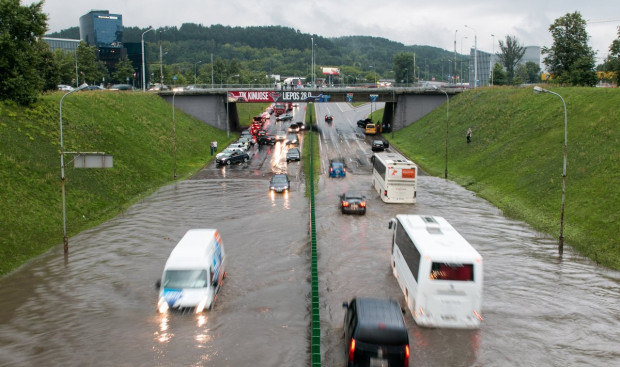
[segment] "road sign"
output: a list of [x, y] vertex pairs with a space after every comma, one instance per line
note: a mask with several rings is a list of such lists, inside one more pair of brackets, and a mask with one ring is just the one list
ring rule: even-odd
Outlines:
[[74, 163], [74, 168], [113, 168], [113, 156], [104, 154], [87, 154], [83, 153], [75, 156]]

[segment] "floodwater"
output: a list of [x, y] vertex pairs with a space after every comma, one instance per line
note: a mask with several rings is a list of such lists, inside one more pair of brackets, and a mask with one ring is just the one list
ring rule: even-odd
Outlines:
[[[289, 366], [310, 364], [310, 260], [308, 204], [299, 163], [286, 164], [284, 156], [287, 147], [279, 143], [273, 146], [252, 148], [252, 159], [246, 164], [220, 168], [210, 164], [190, 180], [167, 186], [107, 223], [71, 238], [69, 259], [65, 262], [61, 245], [0, 280], [0, 366], [33, 366], [52, 365], [75, 366]], [[369, 105], [353, 109], [346, 104], [318, 104], [318, 117], [330, 111], [335, 120], [329, 125], [319, 119], [323, 173], [329, 158], [344, 157], [347, 164], [347, 178], [331, 180], [324, 172], [315, 191], [323, 366], [345, 366], [342, 302], [356, 296], [372, 296], [398, 299], [403, 304], [403, 296], [390, 269], [390, 233], [387, 220], [399, 213], [443, 215], [484, 257], [483, 324], [479, 330], [426, 329], [417, 327], [408, 311], [405, 316], [411, 343], [411, 366], [620, 366], [620, 273], [602, 268], [566, 249], [560, 260], [555, 238], [536, 232], [523, 223], [505, 218], [498, 209], [452, 182], [428, 176], [419, 176], [417, 204], [384, 204], [370, 188], [369, 144], [354, 122], [369, 111]], [[201, 314], [157, 314], [155, 307], [158, 295], [154, 285], [172, 248], [189, 228], [216, 228], [221, 232], [227, 256], [227, 277], [212, 311]], [[338, 195], [347, 190], [358, 190], [369, 198], [366, 216], [343, 216], [337, 208]], [[288, 172], [294, 186], [289, 194], [269, 195], [267, 188], [272, 172]], [[272, 120], [269, 132], [280, 127]], [[303, 114], [301, 106], [294, 121]]]

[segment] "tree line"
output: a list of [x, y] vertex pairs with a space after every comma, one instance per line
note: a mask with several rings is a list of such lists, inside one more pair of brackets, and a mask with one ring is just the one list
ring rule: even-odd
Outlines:
[[[421, 80], [456, 81], [453, 69], [446, 61], [455, 58], [452, 52], [431, 46], [417, 45], [408, 46], [379, 37], [359, 36], [328, 38], [280, 26], [236, 27], [217, 25], [206, 26], [188, 23], [178, 27], [163, 27], [145, 34], [147, 77], [152, 83], [162, 81], [168, 85], [206, 84], [269, 85], [275, 82], [274, 76], [299, 76], [311, 80], [313, 55], [315, 67], [314, 75], [322, 77], [322, 66], [340, 68], [340, 74], [326, 77], [326, 82], [333, 84], [371, 84], [384, 79], [390, 80], [399, 85], [407, 85]], [[42, 92], [56, 89], [58, 84], [76, 85], [84, 81], [91, 84], [124, 83], [128, 80], [136, 81], [140, 66], [134, 65], [127, 59], [120, 60], [116, 65], [107, 66], [97, 58], [97, 49], [81, 42], [75, 53], [58, 50], [51, 52], [49, 47], [42, 39], [47, 29], [47, 17], [42, 11], [42, 1], [22, 7], [19, 0], [0, 0], [0, 76], [0, 100], [12, 100], [26, 105], [35, 101]], [[617, 38], [611, 45], [608, 58], [595, 69], [594, 53], [587, 43], [588, 38], [584, 19], [576, 12], [556, 19], [549, 29], [555, 41], [551, 47], [543, 47], [544, 63], [552, 76], [551, 83], [591, 86], [597, 83], [597, 69], [617, 84], [620, 73], [620, 29]], [[534, 63], [520, 64], [524, 49], [515, 36], [506, 36], [505, 40], [500, 40], [496, 63], [493, 68], [492, 84], [503, 85], [540, 82], [540, 68]], [[124, 27], [124, 42], [140, 42], [144, 30], [137, 27]], [[469, 56], [457, 54], [459, 80], [469, 73]], [[79, 39], [79, 28], [74, 27], [47, 36], [62, 38]]]

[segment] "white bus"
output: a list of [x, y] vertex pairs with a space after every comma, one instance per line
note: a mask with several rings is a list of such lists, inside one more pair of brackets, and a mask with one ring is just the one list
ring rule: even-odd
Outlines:
[[420, 215], [398, 215], [389, 222], [389, 228], [394, 230], [392, 243], [391, 266], [405, 297], [406, 303], [416, 323], [421, 326], [428, 327], [467, 328], [472, 329], [479, 328], [482, 319], [481, 312], [483, 277], [482, 257], [444, 218], [436, 216]]
[[417, 175], [417, 168], [416, 164], [399, 154], [394, 152], [378, 152], [373, 157], [373, 186], [378, 193], [383, 201], [389, 203], [415, 203], [417, 187], [416, 179]]

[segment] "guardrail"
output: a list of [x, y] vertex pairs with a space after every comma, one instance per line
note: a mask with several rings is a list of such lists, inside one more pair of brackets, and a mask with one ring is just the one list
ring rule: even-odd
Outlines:
[[313, 167], [314, 163], [313, 144], [313, 119], [311, 117], [309, 134], [310, 146], [310, 168], [309, 172], [310, 196], [310, 218], [311, 240], [311, 367], [321, 367], [321, 352], [320, 347], [321, 341], [320, 318], [318, 278], [318, 261], [317, 250], [316, 227], [315, 209], [314, 186], [314, 178]]

